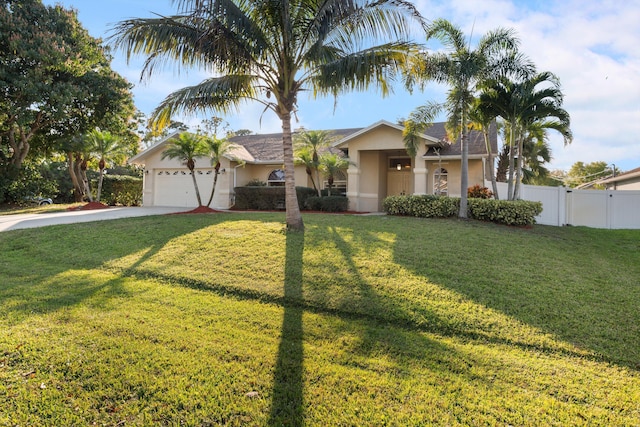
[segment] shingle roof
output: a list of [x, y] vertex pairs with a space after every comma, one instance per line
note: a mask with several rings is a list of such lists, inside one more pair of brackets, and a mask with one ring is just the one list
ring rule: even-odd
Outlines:
[[[252, 163], [278, 164], [283, 162], [282, 133], [273, 133], [271, 134], [257, 134], [231, 137], [229, 141], [239, 146], [230, 153], [230, 157]], [[468, 136], [469, 144], [469, 156], [486, 155], [484, 139], [482, 133], [477, 131], [471, 131]], [[447, 137], [444, 123], [435, 123], [423, 133], [428, 136], [439, 140], [446, 141]], [[134, 164], [152, 153], [161, 149], [172, 138], [179, 134], [175, 133], [129, 160]], [[338, 141], [369, 128], [346, 128], [344, 129], [328, 130], [333, 140]], [[459, 138], [453, 143], [445, 143], [440, 150], [440, 156], [461, 156]], [[497, 153], [497, 132], [495, 122], [490, 129], [490, 138], [493, 153]], [[438, 155], [433, 146], [429, 148], [423, 156], [428, 157], [434, 157]]]
[[[469, 156], [487, 154], [483, 133], [479, 131], [471, 130], [467, 136], [468, 140]], [[447, 143], [440, 150], [440, 156], [461, 156], [461, 151], [460, 136], [452, 143]], [[445, 127], [445, 123], [435, 123], [423, 133], [445, 141], [448, 140]], [[498, 150], [497, 143], [497, 127], [494, 121], [489, 129], [489, 137], [491, 144], [491, 150], [496, 155]], [[426, 157], [437, 157], [437, 147], [430, 147], [424, 155]]]
[[[231, 137], [229, 141], [244, 148], [253, 159], [248, 159], [243, 156], [237, 156], [248, 162], [273, 163], [283, 162], [282, 133], [274, 133], [272, 134], [258, 134]], [[361, 128], [350, 128], [346, 129], [329, 130], [330, 138], [338, 140], [357, 131]]]

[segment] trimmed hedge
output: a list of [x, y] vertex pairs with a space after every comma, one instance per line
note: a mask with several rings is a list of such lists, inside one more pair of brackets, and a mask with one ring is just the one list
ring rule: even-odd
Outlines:
[[320, 197], [314, 196], [316, 197], [309, 197], [306, 202], [306, 209], [327, 212], [343, 212], [348, 210], [348, 198], [341, 196], [330, 196]]
[[459, 207], [459, 199], [449, 197], [432, 195], [401, 195], [399, 196], [391, 196], [384, 199], [382, 206], [384, 211], [391, 215], [411, 216], [420, 217], [449, 217], [454, 216], [458, 213]]
[[[535, 223], [535, 217], [542, 212], [542, 204], [538, 202], [520, 200], [514, 201], [506, 201], [491, 199], [468, 198], [468, 214], [469, 218], [485, 221], [489, 221], [509, 225], [531, 225]], [[458, 214], [460, 198], [430, 195], [410, 195], [408, 196], [390, 196], [383, 200], [383, 210], [390, 215], [396, 215], [422, 217], [450, 217]]]
[[535, 217], [541, 213], [543, 209], [541, 202], [527, 201], [523, 200], [505, 201], [503, 200], [468, 198], [468, 207], [469, 217], [480, 220], [494, 222], [509, 225], [531, 225], [535, 224]]
[[142, 201], [143, 182], [142, 178], [132, 176], [120, 175], [104, 175], [101, 196], [101, 201], [110, 205], [137, 206], [141, 205]]
[[[285, 188], [282, 186], [278, 187], [258, 186], [235, 187], [235, 203], [234, 208], [241, 210], [281, 210], [285, 209]], [[306, 187], [296, 187], [298, 202], [300, 209], [304, 209], [307, 199], [317, 194], [314, 189]]]

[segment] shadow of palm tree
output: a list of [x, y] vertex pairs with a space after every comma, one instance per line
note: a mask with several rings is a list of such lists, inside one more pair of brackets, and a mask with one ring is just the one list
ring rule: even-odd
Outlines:
[[[280, 341], [274, 375], [272, 395], [272, 402], [269, 421], [269, 425], [276, 426], [284, 425], [293, 426], [303, 426], [304, 405], [303, 396], [303, 326], [302, 321], [303, 309], [285, 303]], [[286, 240], [285, 275], [284, 280], [284, 301], [300, 301], [302, 297], [304, 233], [288, 232]]]

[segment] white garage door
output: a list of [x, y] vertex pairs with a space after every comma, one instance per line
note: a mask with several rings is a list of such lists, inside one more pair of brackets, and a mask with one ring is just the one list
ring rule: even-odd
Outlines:
[[[192, 178], [187, 170], [164, 169], [156, 172], [155, 178], [154, 199], [154, 206], [198, 207], [195, 190]], [[208, 200], [212, 186], [213, 176], [212, 169], [204, 169], [200, 170], [196, 170], [196, 174], [199, 190], [204, 205]]]

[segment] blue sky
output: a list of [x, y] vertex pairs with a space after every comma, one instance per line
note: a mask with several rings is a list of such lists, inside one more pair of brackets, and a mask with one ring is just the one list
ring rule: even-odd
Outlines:
[[[565, 96], [565, 107], [572, 117], [573, 143], [566, 147], [558, 136], [550, 135], [553, 159], [550, 168], [568, 170], [575, 161], [604, 161], [624, 170], [640, 167], [640, 21], [640, 0], [551, 0], [535, 1], [507, 0], [473, 0], [439, 1], [420, 0], [414, 2], [426, 19], [447, 18], [467, 34], [482, 34], [499, 27], [513, 28], [521, 41], [521, 50], [533, 60], [540, 71], [551, 71], [560, 78]], [[399, 85], [390, 97], [381, 99], [376, 92], [341, 95], [335, 107], [333, 98], [313, 99], [303, 95], [299, 100], [298, 122], [293, 127], [303, 126], [308, 129], [329, 129], [368, 126], [380, 120], [396, 121], [427, 101], [442, 101], [447, 88], [432, 84], [423, 92], [408, 93]], [[168, 15], [175, 11], [170, 0], [43, 0], [48, 6], [57, 3], [76, 9], [80, 20], [93, 36], [104, 38], [114, 24], [123, 19], [151, 16], [155, 13]], [[169, 92], [202, 80], [208, 75], [200, 70], [177, 73], [171, 67], [156, 74], [147, 82], [139, 82], [142, 57], [127, 64], [120, 52], [116, 52], [112, 67], [136, 86], [133, 90], [137, 107], [147, 115]], [[263, 113], [263, 107], [257, 104], [245, 106], [240, 114], [225, 117], [232, 129], [249, 129], [259, 133], [280, 132], [280, 122], [272, 112]], [[196, 125], [199, 118], [182, 118], [185, 122]]]

